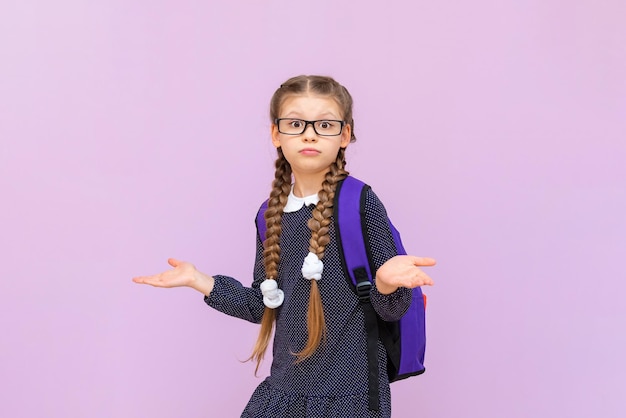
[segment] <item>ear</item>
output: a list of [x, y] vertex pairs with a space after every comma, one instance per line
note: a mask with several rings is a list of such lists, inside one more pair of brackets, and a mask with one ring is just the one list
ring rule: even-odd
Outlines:
[[273, 123], [271, 125], [270, 131], [272, 140], [272, 144], [277, 148], [281, 146], [279, 138], [279, 134], [277, 125]]
[[346, 124], [343, 129], [341, 136], [341, 143], [340, 147], [342, 148], [346, 148], [350, 142], [351, 136], [351, 125], [347, 124]]

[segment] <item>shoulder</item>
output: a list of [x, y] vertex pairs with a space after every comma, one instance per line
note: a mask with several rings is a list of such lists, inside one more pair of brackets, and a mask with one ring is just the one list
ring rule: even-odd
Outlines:
[[269, 199], [265, 199], [260, 205], [258, 209], [257, 214], [260, 213], [264, 212], [267, 209], [268, 205]]
[[383, 203], [378, 196], [373, 190], [369, 185], [364, 194], [362, 204], [362, 209], [364, 212], [366, 219], [368, 218], [387, 219], [387, 212], [385, 207]]
[[264, 216], [268, 206], [269, 198], [262, 203], [257, 211], [255, 218], [255, 223], [258, 233], [260, 239], [262, 240], [264, 239], [260, 237], [265, 237], [266, 225]]
[[397, 254], [398, 250], [395, 243], [395, 239], [394, 230], [388, 217], [387, 211], [383, 203], [379, 197], [374, 191], [371, 186], [366, 183], [359, 181], [362, 185], [360, 188], [358, 196], [358, 202], [353, 201], [347, 204], [358, 206], [360, 221], [364, 236], [366, 236], [370, 251], [374, 258], [376, 265], [379, 266], [391, 257]]
[[263, 219], [264, 214], [266, 211], [268, 207], [268, 203], [269, 199], [267, 199], [263, 202], [262, 202], [258, 209], [256, 213], [255, 219], [258, 221], [259, 219]]
[[386, 211], [384, 206], [377, 194], [373, 190], [371, 185], [364, 181], [349, 175], [343, 182], [339, 190], [339, 194], [344, 194], [344, 201], [348, 199], [353, 200], [359, 199], [360, 211], [365, 212], [366, 215], [374, 213], [381, 213], [386, 216]]

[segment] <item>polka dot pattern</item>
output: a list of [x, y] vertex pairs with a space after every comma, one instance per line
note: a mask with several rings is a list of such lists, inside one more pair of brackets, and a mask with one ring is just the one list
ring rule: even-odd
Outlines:
[[[273, 359], [270, 375], [256, 388], [241, 417], [257, 418], [268, 417], [354, 417], [385, 418], [391, 416], [390, 390], [386, 369], [386, 354], [382, 343], [378, 343], [380, 411], [368, 411], [368, 392], [366, 338], [364, 315], [350, 283], [342, 271], [334, 227], [330, 228], [331, 240], [324, 255], [324, 273], [318, 283], [323, 304], [328, 337], [312, 357], [296, 364], [293, 353], [302, 350], [307, 340], [306, 318], [310, 288], [310, 282], [303, 278], [300, 269], [309, 249], [310, 230], [305, 226], [313, 211], [312, 204], [294, 212], [282, 214], [281, 261], [278, 271], [279, 286], [285, 293], [284, 304], [277, 309], [276, 330], [273, 345]], [[253, 322], [260, 322], [264, 309], [259, 285], [265, 279], [261, 242], [257, 237], [257, 251], [252, 288], [245, 287], [232, 278], [218, 274], [212, 294], [204, 299], [207, 304], [227, 314]], [[384, 207], [371, 189], [366, 196], [366, 221], [371, 240], [371, 249], [376, 269], [396, 254]], [[411, 301], [411, 290], [402, 288], [390, 295], [381, 295], [373, 285], [371, 296], [372, 303], [377, 313], [385, 320], [398, 320], [406, 311]]]

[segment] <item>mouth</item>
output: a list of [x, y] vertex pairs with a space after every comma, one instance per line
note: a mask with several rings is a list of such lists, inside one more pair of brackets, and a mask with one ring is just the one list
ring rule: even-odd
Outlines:
[[298, 152], [304, 155], [315, 155], [320, 154], [320, 151], [317, 150], [312, 148], [306, 148], [301, 150]]

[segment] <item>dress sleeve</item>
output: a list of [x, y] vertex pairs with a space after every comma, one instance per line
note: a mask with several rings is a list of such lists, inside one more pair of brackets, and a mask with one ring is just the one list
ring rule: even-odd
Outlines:
[[265, 309], [263, 298], [260, 288], [260, 284], [266, 277], [263, 259], [263, 245], [257, 232], [256, 255], [253, 274], [253, 281], [251, 287], [245, 287], [238, 281], [232, 277], [221, 275], [217, 275], [213, 276], [215, 280], [214, 286], [210, 295], [204, 297], [204, 301], [210, 306], [228, 315], [246, 320], [255, 323], [260, 323]]
[[[365, 212], [366, 226], [370, 240], [370, 248], [372, 256], [372, 261], [376, 271], [388, 260], [398, 254], [388, 222], [387, 214], [383, 204], [372, 190], [368, 189], [365, 201]], [[381, 318], [386, 321], [397, 321], [405, 314], [411, 304], [412, 296], [412, 289], [401, 287], [391, 294], [386, 295], [379, 293], [375, 285], [371, 289], [370, 296], [371, 302], [374, 309]], [[375, 283], [375, 272], [373, 272], [374, 280]]]

